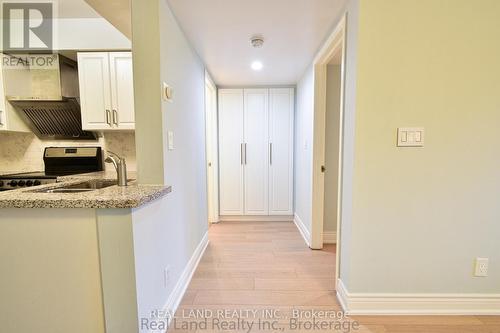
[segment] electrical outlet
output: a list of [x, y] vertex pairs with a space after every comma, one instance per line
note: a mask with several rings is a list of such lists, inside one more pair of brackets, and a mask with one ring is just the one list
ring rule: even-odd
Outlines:
[[477, 277], [487, 277], [488, 275], [489, 258], [476, 258], [475, 267], [475, 271], [474, 275]]
[[164, 286], [166, 289], [169, 283], [169, 274], [170, 268], [168, 265], [166, 268], [165, 266], [164, 273]]

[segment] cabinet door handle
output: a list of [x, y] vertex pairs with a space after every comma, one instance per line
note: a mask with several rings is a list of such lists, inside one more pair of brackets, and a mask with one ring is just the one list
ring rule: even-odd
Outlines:
[[244, 143], [244, 160], [246, 166], [247, 163], [247, 143]]
[[273, 145], [274, 144], [270, 143], [270, 149], [269, 147], [270, 151], [269, 149], [270, 153], [270, 165], [272, 165], [273, 161]]
[[110, 110], [108, 109], [106, 109], [106, 123], [110, 126], [111, 126], [110, 115]]
[[116, 109], [113, 109], [113, 122], [117, 127], [118, 125], [118, 114]]
[[0, 111], [0, 126], [4, 126], [3, 117], [3, 112], [5, 111], [1, 110]]
[[240, 162], [242, 166], [243, 164], [243, 143], [241, 143], [240, 146]]

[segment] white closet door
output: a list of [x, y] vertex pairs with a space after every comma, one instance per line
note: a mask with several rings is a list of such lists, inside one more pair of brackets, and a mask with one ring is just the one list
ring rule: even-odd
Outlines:
[[268, 173], [269, 169], [268, 165], [269, 161], [268, 138], [268, 89], [244, 89], [245, 108], [244, 115], [244, 133], [245, 195], [245, 215], [268, 215]]
[[243, 100], [243, 89], [221, 89], [219, 92], [219, 157], [220, 211], [220, 215], [244, 215], [244, 192], [243, 127], [243, 115], [244, 111]]
[[269, 215], [293, 215], [293, 133], [294, 101], [294, 90], [291, 88], [281, 88], [279, 89], [270, 89], [270, 98], [269, 143], [270, 147], [269, 190]]

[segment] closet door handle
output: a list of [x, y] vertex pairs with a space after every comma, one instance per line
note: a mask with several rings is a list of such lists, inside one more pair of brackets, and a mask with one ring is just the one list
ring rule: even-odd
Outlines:
[[247, 163], [247, 143], [245, 143], [244, 146], [244, 157], [245, 155], [244, 160], [246, 166]]
[[116, 109], [113, 109], [113, 122], [117, 127], [118, 125], [118, 114]]
[[270, 143], [270, 151], [269, 149], [270, 153], [270, 165], [272, 165], [273, 161], [273, 145], [274, 144]]
[[111, 126], [111, 122], [110, 117], [111, 119], [111, 114], [109, 109], [106, 109], [106, 123], [110, 126]]
[[243, 143], [241, 143], [240, 146], [240, 162], [242, 166], [243, 164]]

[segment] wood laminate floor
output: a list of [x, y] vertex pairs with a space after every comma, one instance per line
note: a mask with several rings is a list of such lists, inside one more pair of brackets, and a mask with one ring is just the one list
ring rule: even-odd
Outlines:
[[[341, 310], [335, 295], [334, 275], [335, 271], [335, 246], [331, 245], [320, 251], [310, 250], [305, 244], [294, 224], [286, 222], [222, 222], [211, 227], [209, 233], [210, 243], [196, 271], [180, 306], [169, 332], [341, 332], [408, 333], [500, 333], [500, 316], [364, 316], [344, 318], [338, 317]], [[323, 310], [323, 317], [315, 321], [327, 326], [316, 326], [308, 316]]]

